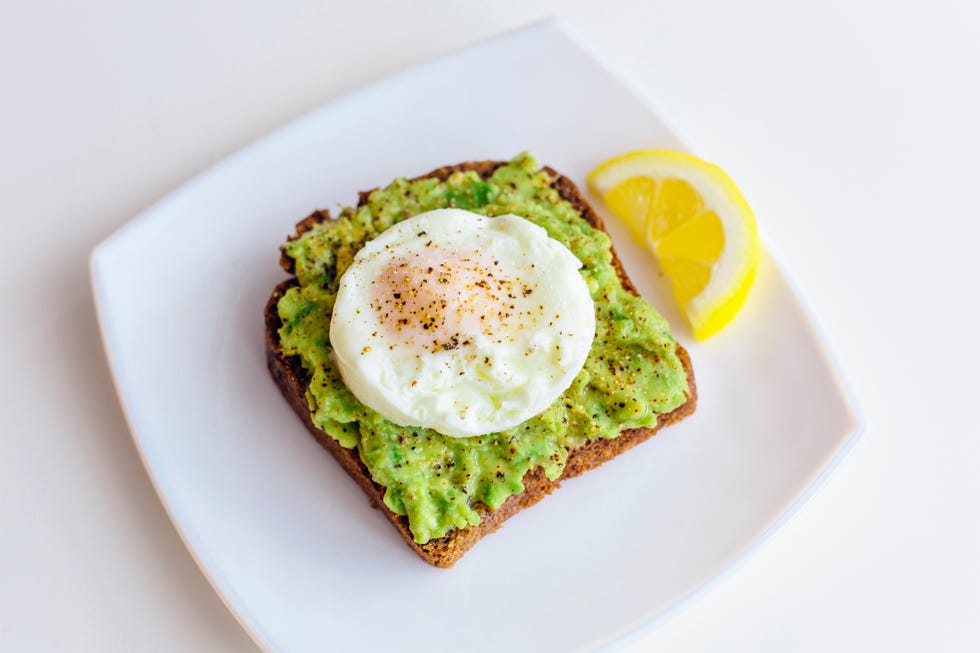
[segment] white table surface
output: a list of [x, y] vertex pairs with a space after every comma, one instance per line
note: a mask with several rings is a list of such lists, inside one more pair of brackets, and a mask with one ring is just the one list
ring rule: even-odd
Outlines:
[[644, 88], [698, 153], [720, 163], [735, 177], [816, 311], [871, 421], [865, 436], [811, 501], [750, 557], [664, 621], [632, 638], [625, 651], [980, 651], [980, 430], [973, 414], [980, 389], [980, 310], [978, 304], [980, 221], [980, 10], [974, 2], [909, 2], [729, 3], [536, 1], [311, 2], [43, 2], [0, 3], [0, 336], [4, 367], [0, 384], [0, 651], [256, 651], [182, 546], [148, 481], [121, 415], [101, 349], [87, 275], [87, 252], [132, 215], [203, 169], [297, 115], [406, 66], [553, 13], [565, 16], [625, 75]]

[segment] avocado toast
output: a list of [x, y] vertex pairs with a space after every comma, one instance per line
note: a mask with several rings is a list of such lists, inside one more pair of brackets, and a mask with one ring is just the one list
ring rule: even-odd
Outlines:
[[[297, 232], [283, 248], [282, 265], [294, 277], [277, 286], [265, 310], [268, 365], [275, 380], [312, 435], [331, 452], [424, 560], [438, 567], [450, 567], [482, 537], [500, 527], [508, 517], [540, 500], [566, 479], [591, 469], [652, 436], [659, 428], [692, 413], [697, 399], [688, 353], [671, 336], [663, 319], [636, 294], [597, 216], [571, 181], [523, 154], [512, 161], [471, 162], [442, 168], [412, 180], [399, 179], [384, 189], [361, 193], [358, 207], [343, 210], [337, 220], [318, 210], [297, 225]], [[597, 337], [586, 365], [569, 390], [544, 413], [507, 432], [453, 440], [429, 430], [396, 426], [360, 404], [346, 389], [332, 365], [326, 331], [337, 280], [361, 245], [391, 224], [422, 211], [453, 206], [489, 215], [514, 213], [540, 225], [581, 259], [596, 302]]]

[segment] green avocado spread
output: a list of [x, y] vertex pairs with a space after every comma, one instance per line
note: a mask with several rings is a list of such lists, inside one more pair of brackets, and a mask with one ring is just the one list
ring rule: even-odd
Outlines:
[[[523, 476], [539, 466], [552, 481], [561, 475], [571, 450], [594, 438], [616, 438], [622, 429], [653, 426], [658, 416], [685, 403], [686, 374], [665, 320], [649, 304], [624, 289], [613, 265], [610, 240], [603, 231], [595, 229], [551, 185], [555, 179], [530, 156], [522, 153], [484, 180], [474, 172], [455, 172], [447, 179], [395, 180], [388, 187], [373, 191], [361, 207], [342, 209], [338, 219], [321, 223], [281, 248], [294, 263], [298, 283], [279, 300], [280, 340], [283, 354], [298, 356], [310, 379], [306, 394], [314, 423], [346, 448], [356, 448], [375, 482], [385, 488], [384, 502], [395, 514], [406, 515], [416, 543], [444, 536], [449, 530], [479, 524], [478, 504], [497, 509], [509, 496], [523, 492]], [[578, 257], [596, 308], [596, 333], [587, 361], [569, 388], [545, 411], [508, 431], [456, 439], [427, 429], [398, 426], [361, 404], [345, 386], [330, 356], [329, 325], [339, 280], [360, 247], [397, 222], [430, 210], [453, 206], [489, 216], [513, 213], [539, 225]]]

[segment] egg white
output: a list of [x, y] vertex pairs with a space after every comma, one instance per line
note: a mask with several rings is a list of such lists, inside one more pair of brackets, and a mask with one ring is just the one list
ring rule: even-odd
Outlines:
[[540, 227], [514, 214], [488, 218], [462, 209], [438, 209], [399, 222], [365, 245], [341, 278], [331, 320], [330, 340], [335, 360], [346, 385], [361, 402], [400, 426], [430, 428], [452, 437], [466, 437], [507, 430], [543, 411], [569, 386], [587, 358], [595, 332], [595, 309], [577, 257]]

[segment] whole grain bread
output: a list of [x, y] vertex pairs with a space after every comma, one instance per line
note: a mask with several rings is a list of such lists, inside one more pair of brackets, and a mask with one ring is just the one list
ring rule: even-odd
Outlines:
[[[265, 308], [266, 348], [269, 370], [284, 396], [315, 439], [331, 453], [368, 496], [372, 505], [384, 512], [408, 544], [423, 560], [437, 567], [450, 567], [480, 539], [500, 528], [509, 517], [534, 504], [559, 487], [561, 482], [594, 468], [651, 437], [661, 428], [678, 421], [691, 414], [696, 407], [697, 395], [693, 371], [688, 353], [678, 343], [677, 353], [687, 373], [688, 385], [686, 402], [671, 412], [660, 416], [656, 427], [628, 429], [615, 438], [592, 440], [570, 452], [562, 475], [555, 481], [548, 480], [540, 467], [529, 471], [523, 479], [524, 492], [510, 497], [495, 511], [481, 504], [474, 507], [480, 515], [480, 524], [463, 529], [453, 529], [443, 537], [421, 544], [415, 542], [410, 531], [407, 517], [393, 513], [383, 502], [385, 488], [374, 482], [356, 449], [346, 449], [313, 423], [306, 395], [308, 376], [298, 357], [284, 355], [280, 348], [278, 332], [281, 325], [277, 309], [279, 298], [297, 282], [294, 277], [276, 286]], [[603, 229], [602, 221], [570, 180], [549, 168], [544, 169], [554, 177], [553, 186], [565, 200], [571, 203], [593, 227]], [[506, 161], [480, 161], [442, 167], [418, 178], [437, 178], [443, 181], [456, 171], [474, 171], [485, 179]], [[295, 238], [319, 223], [331, 219], [328, 212], [318, 210], [297, 224]], [[613, 250], [613, 263], [625, 288], [636, 295], [637, 293]], [[293, 273], [293, 261], [284, 255], [280, 261], [287, 272]], [[364, 205], [371, 191], [360, 192], [359, 205]]]

